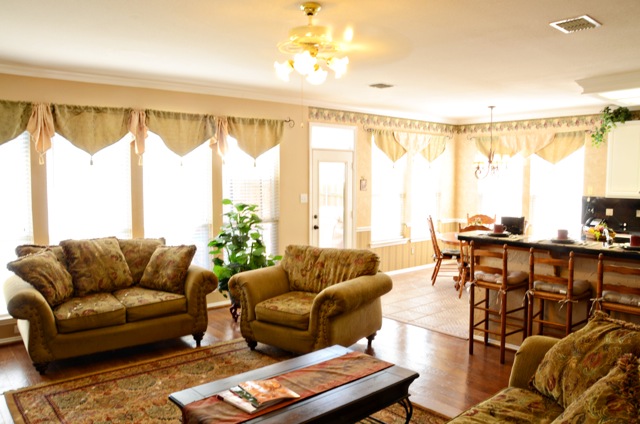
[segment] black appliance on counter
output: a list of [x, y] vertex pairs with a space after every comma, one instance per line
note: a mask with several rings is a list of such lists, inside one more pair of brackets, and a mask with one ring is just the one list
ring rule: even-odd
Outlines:
[[636, 216], [640, 213], [640, 199], [632, 199], [614, 198], [583, 196], [582, 201], [582, 224], [583, 231], [601, 224], [605, 224], [610, 228], [617, 233], [626, 234], [640, 234], [640, 217]]

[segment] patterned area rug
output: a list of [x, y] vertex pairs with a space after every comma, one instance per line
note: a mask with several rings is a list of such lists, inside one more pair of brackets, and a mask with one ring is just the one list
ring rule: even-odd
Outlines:
[[454, 287], [453, 275], [458, 276], [457, 267], [443, 263], [435, 285], [431, 285], [431, 277], [433, 266], [421, 269], [404, 272], [389, 272], [393, 281], [393, 290], [382, 297], [383, 316], [398, 321], [468, 340], [469, 330], [469, 301], [468, 292], [464, 290], [460, 299]]
[[[15, 423], [152, 423], [177, 424], [181, 422], [181, 413], [178, 407], [168, 400], [169, 394], [186, 388], [272, 364], [290, 357], [286, 354], [260, 344], [259, 350], [251, 351], [242, 339], [238, 339], [129, 366], [62, 381], [41, 384], [5, 393], [5, 398]], [[414, 404], [414, 413], [411, 423], [428, 424], [438, 424], [446, 422], [447, 418]], [[395, 405], [377, 413], [375, 417], [391, 424], [404, 423], [405, 415], [402, 407]]]

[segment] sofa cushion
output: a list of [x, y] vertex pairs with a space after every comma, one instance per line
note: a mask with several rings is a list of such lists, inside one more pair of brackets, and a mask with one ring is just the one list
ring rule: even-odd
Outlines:
[[73, 298], [55, 308], [54, 313], [58, 330], [61, 333], [71, 333], [84, 330], [123, 324], [126, 322], [126, 311], [124, 306], [110, 293], [97, 293], [86, 296]]
[[605, 312], [597, 311], [585, 327], [567, 336], [554, 345], [545, 355], [531, 381], [531, 385], [543, 394], [553, 398], [564, 408], [568, 406], [597, 381], [608, 373], [620, 357], [626, 353], [640, 354], [640, 326], [627, 322], [610, 318]]
[[550, 423], [564, 411], [553, 399], [544, 396], [534, 391], [512, 387], [507, 387], [490, 398], [468, 409], [449, 422], [457, 424], [468, 423]]
[[364, 275], [374, 275], [378, 272], [379, 257], [371, 251], [362, 249], [346, 249], [320, 248], [311, 246], [291, 245], [286, 247], [285, 254], [281, 264], [289, 279], [290, 291], [304, 291], [318, 293], [328, 286]]
[[183, 295], [138, 287], [131, 287], [113, 292], [113, 296], [126, 307], [126, 318], [127, 322], [132, 322], [162, 316], [187, 312], [187, 305], [185, 296]]
[[32, 285], [42, 294], [50, 306], [54, 307], [69, 299], [73, 296], [74, 289], [71, 276], [69, 273], [59, 261], [51, 250], [46, 250], [21, 257], [7, 264], [7, 268], [18, 276]]
[[569, 424], [578, 422], [584, 424], [595, 423], [640, 423], [640, 360], [632, 354], [625, 354], [618, 361], [615, 367], [604, 377], [599, 380], [568, 406], [565, 410], [553, 423]]
[[196, 250], [196, 245], [183, 245], [181, 246], [159, 246], [153, 253], [147, 266], [144, 271], [139, 284], [141, 287], [174, 293], [185, 294], [184, 284], [188, 269], [195, 254]]
[[29, 254], [38, 253], [43, 251], [47, 249], [51, 250], [56, 256], [57, 259], [62, 263], [65, 268], [67, 267], [66, 259], [62, 247], [58, 245], [51, 245], [47, 246], [43, 245], [28, 244], [26, 245], [20, 245], [16, 247], [15, 252], [18, 257], [25, 256]]
[[138, 284], [151, 257], [156, 248], [165, 244], [165, 238], [152, 239], [139, 238], [135, 239], [117, 239], [126, 261], [132, 276], [133, 284]]
[[309, 319], [312, 305], [316, 295], [315, 293], [299, 291], [293, 291], [266, 300], [257, 304], [255, 308], [255, 312], [257, 320], [264, 321], [280, 325], [303, 330], [307, 330], [309, 325]]
[[76, 296], [85, 296], [92, 293], [103, 292], [111, 292], [132, 285], [133, 281], [130, 271], [119, 245], [118, 240], [114, 237], [83, 240], [65, 240], [60, 243], [64, 251], [69, 271], [72, 275]]

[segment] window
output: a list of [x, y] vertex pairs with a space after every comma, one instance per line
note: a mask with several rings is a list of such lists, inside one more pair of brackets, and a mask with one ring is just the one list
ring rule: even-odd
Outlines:
[[501, 165], [500, 172], [496, 175], [491, 175], [485, 178], [478, 180], [478, 191], [479, 195], [478, 210], [469, 213], [472, 215], [477, 213], [484, 214], [491, 216], [495, 215], [498, 223], [502, 216], [509, 216], [518, 217], [522, 216], [522, 199], [524, 160], [520, 154], [509, 159]]
[[263, 240], [267, 248], [267, 253], [275, 255], [278, 251], [279, 203], [279, 163], [280, 147], [276, 146], [263, 154], [255, 160], [239, 148], [236, 140], [231, 137], [227, 137], [229, 148], [224, 160], [223, 169], [223, 196], [235, 203], [241, 202], [249, 204], [257, 204], [259, 214], [263, 221], [261, 225], [263, 229]]
[[399, 240], [404, 237], [403, 231], [405, 204], [405, 178], [408, 154], [404, 156], [394, 163], [372, 142], [372, 181], [371, 186], [372, 194], [371, 217], [371, 242], [381, 242]]
[[531, 212], [530, 220], [534, 234], [544, 237], [554, 237], [557, 233], [557, 229], [568, 229], [571, 238], [580, 238], [580, 230], [583, 187], [584, 163], [584, 148], [582, 148], [557, 163], [553, 164], [535, 155], [531, 155], [531, 188], [530, 193], [531, 197], [530, 204]]
[[168, 149], [160, 137], [150, 131], [145, 144], [143, 172], [143, 182], [144, 226], [145, 237], [164, 237], [168, 245], [194, 244], [197, 248], [193, 263], [206, 268], [212, 267], [208, 244], [212, 237], [211, 231], [212, 203], [212, 151], [206, 142], [182, 158]]
[[52, 140], [52, 147], [47, 153], [47, 193], [49, 220], [48, 224], [50, 244], [58, 244], [61, 240], [111, 236], [123, 238], [131, 238], [131, 193], [130, 160], [130, 137], [126, 137], [118, 142], [99, 151], [93, 157], [73, 145], [57, 133]]
[[412, 170], [411, 217], [411, 237], [413, 240], [422, 239], [426, 239], [430, 238], [427, 220], [430, 214], [434, 219], [438, 216], [440, 204], [440, 177], [442, 174], [442, 160], [439, 158], [430, 163], [420, 154], [415, 154], [413, 160]]
[[[32, 221], [29, 134], [25, 132], [17, 138], [0, 145], [0, 198], [5, 199], [6, 203], [1, 209], [0, 230], [0, 261], [3, 265], [0, 269], [0, 281], [4, 282], [12, 273], [4, 266], [15, 258], [15, 247], [22, 244], [33, 244], [33, 228]], [[4, 292], [0, 289], [0, 317], [7, 314]]]

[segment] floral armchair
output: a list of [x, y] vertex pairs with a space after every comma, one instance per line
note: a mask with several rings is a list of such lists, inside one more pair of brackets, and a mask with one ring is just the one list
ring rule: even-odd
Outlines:
[[291, 245], [286, 248], [282, 261], [278, 265], [235, 274], [229, 282], [231, 296], [241, 304], [241, 331], [250, 348], [254, 349], [259, 342], [275, 346], [295, 353], [306, 353], [336, 344], [348, 347], [365, 336], [368, 340], [368, 348], [382, 324], [381, 296], [391, 290], [392, 282], [389, 276], [379, 271], [379, 256], [367, 250], [322, 248], [309, 246]]

